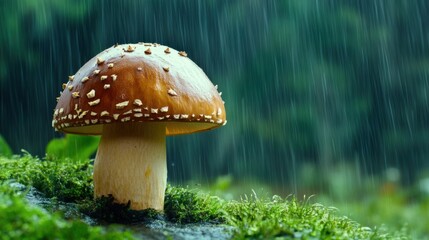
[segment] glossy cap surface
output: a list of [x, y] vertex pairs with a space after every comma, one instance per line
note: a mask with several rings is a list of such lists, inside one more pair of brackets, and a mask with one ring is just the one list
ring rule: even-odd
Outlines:
[[63, 91], [54, 110], [52, 125], [56, 130], [68, 133], [97, 135], [102, 133], [102, 124], [137, 122], [144, 124], [155, 122], [164, 122], [166, 126], [166, 135], [184, 134], [212, 129], [225, 124], [226, 118], [224, 104], [217, 89], [208, 78], [201, 68], [188, 58], [185, 52], [180, 52], [162, 45], [156, 44], [141, 43], [133, 44], [116, 45], [100, 53], [86, 63], [74, 76], [70, 76], [68, 82], [63, 85]]

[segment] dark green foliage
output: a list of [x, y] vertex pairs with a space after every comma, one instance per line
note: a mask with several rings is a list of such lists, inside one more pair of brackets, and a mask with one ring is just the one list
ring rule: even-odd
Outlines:
[[211, 222], [224, 222], [225, 218], [222, 208], [224, 204], [224, 201], [217, 197], [199, 193], [195, 190], [191, 190], [187, 189], [168, 186], [166, 191], [164, 209], [165, 214], [168, 220], [175, 222], [182, 223]]
[[[23, 62], [32, 70], [36, 69], [45, 62], [39, 59], [46, 55], [42, 48], [33, 46], [32, 43], [45, 39], [45, 35], [61, 21], [68, 20], [70, 24], [77, 20], [82, 20], [85, 15], [89, 12], [93, 1], [73, 0], [64, 0], [54, 1], [41, 5], [37, 2], [32, 0], [21, 0], [17, 1], [0, 1], [0, 12], [4, 19], [0, 24], [1, 28], [5, 34], [0, 36], [0, 44], [5, 50], [0, 57], [0, 87], [5, 81], [7, 76], [13, 74], [11, 70], [16, 63]], [[27, 27], [31, 23], [31, 31]]]
[[[177, 161], [189, 166], [199, 162], [190, 156], [203, 156], [207, 161], [209, 178], [227, 170], [239, 178], [247, 174], [264, 179], [269, 175], [272, 182], [282, 184], [284, 179], [290, 180], [294, 174], [289, 166], [293, 158], [329, 165], [333, 161], [353, 159], [365, 160], [369, 171], [380, 169], [387, 165], [401, 168], [409, 180], [418, 166], [425, 165], [429, 154], [427, 143], [428, 113], [427, 80], [429, 65], [428, 25], [423, 21], [429, 13], [428, 2], [424, 0], [408, 1], [321, 1], [314, 5], [314, 0], [288, 1], [203, 1], [199, 4], [191, 4], [187, 1], [178, 1], [172, 4], [167, 0], [145, 1], [143, 8], [140, 0], [120, 1], [108, 1], [104, 4], [96, 4], [92, 1], [57, 0], [49, 4], [39, 4], [29, 0], [0, 2], [1, 21], [0, 26], [6, 34], [0, 35], [0, 44], [3, 50], [0, 60], [0, 88], [2, 116], [0, 127], [14, 149], [23, 147], [42, 154], [46, 142], [55, 135], [49, 124], [56, 96], [67, 76], [77, 71], [81, 65], [101, 50], [117, 42], [158, 41], [189, 52], [189, 56], [199, 64], [224, 93], [229, 124], [208, 138], [203, 134], [172, 141], [178, 149], [184, 149], [193, 144], [195, 148], [176, 154]], [[184, 167], [171, 178], [186, 179], [202, 174]], [[124, 13], [121, 21], [106, 17]], [[234, 156], [234, 165], [225, 160], [227, 155]], [[134, 21], [141, 16], [153, 16], [141, 21]], [[239, 164], [243, 158], [247, 161], [246, 168]], [[177, 18], [181, 20], [177, 28], [164, 27], [176, 25]], [[32, 117], [30, 125], [24, 113]], [[43, 107], [33, 107], [32, 102]]]

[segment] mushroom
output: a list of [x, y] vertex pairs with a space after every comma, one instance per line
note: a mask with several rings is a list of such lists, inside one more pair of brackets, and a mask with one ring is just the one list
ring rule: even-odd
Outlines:
[[[163, 210], [164, 200], [167, 178], [166, 151], [166, 136], [199, 132], [225, 125], [226, 119], [224, 104], [219, 93], [203, 71], [194, 62], [170, 47], [168, 53], [164, 51], [167, 47], [151, 48], [151, 54], [147, 54], [147, 47], [136, 44], [125, 44], [119, 47], [112, 47], [98, 54], [78, 70], [69, 84], [80, 93], [80, 98], [74, 98], [71, 91], [62, 92], [56, 107], [52, 123], [55, 130], [67, 133], [89, 135], [102, 135], [94, 164], [94, 198], [111, 195], [117, 203], [125, 204], [129, 203], [132, 210], [152, 209]], [[73, 118], [66, 118], [71, 114], [79, 117]], [[210, 119], [202, 118], [198, 116], [210, 116]], [[137, 67], [142, 67], [142, 71], [136, 71]], [[107, 83], [110, 90], [104, 90]], [[168, 65], [168, 71], [164, 70]], [[107, 78], [102, 76], [113, 76]]]

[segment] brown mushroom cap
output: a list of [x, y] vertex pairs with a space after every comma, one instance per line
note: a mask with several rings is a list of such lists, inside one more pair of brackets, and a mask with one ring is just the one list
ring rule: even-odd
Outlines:
[[226, 123], [226, 116], [223, 102], [216, 88], [201, 69], [182, 52], [157, 44], [132, 44], [116, 45], [100, 53], [86, 63], [74, 76], [70, 76], [59, 99], [55, 109], [52, 124], [56, 130], [68, 133], [98, 135], [102, 133], [102, 124], [129, 122], [164, 122], [166, 126], [166, 135], [183, 134], [213, 129]]

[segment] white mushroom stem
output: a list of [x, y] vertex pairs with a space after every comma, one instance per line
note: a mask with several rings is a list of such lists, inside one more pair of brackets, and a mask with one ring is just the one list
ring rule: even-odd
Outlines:
[[135, 123], [124, 123], [122, 124], [109, 124], [103, 126], [103, 132], [99, 146], [94, 166], [94, 187], [95, 197], [112, 195], [116, 203], [127, 204], [130, 200], [131, 209], [136, 210], [141, 210], [149, 208], [159, 210], [163, 210], [165, 192], [167, 177], [166, 156], [165, 125], [154, 123], [149, 124]]

